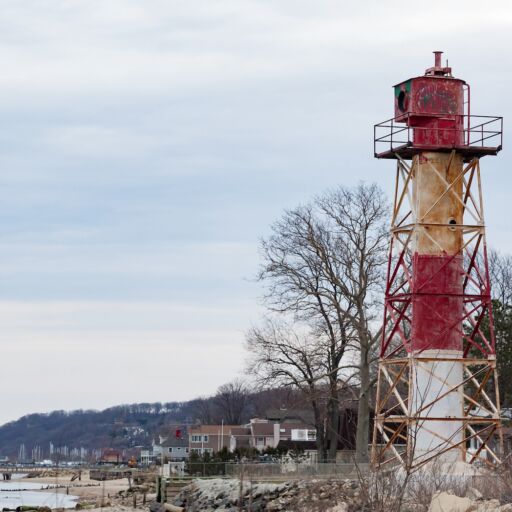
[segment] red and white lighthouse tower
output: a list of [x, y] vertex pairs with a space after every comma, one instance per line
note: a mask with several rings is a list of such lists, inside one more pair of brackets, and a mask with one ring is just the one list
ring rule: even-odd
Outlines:
[[480, 173], [480, 157], [499, 153], [502, 143], [502, 117], [472, 116], [470, 108], [470, 87], [465, 81], [453, 77], [450, 68], [441, 64], [441, 52], [435, 52], [435, 64], [422, 75], [397, 84], [394, 88], [395, 117], [375, 126], [375, 157], [397, 160], [396, 181], [385, 302], [384, 322], [380, 351], [372, 456], [374, 464], [400, 462], [413, 470], [438, 456], [443, 463], [460, 461], [493, 464], [499, 461], [500, 443], [500, 421], [493, 326]]

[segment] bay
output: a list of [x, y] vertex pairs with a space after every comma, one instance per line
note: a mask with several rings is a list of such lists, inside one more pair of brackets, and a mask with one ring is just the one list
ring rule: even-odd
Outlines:
[[[19, 479], [11, 481], [0, 481], [0, 509], [6, 508], [13, 509], [19, 506], [47, 506], [51, 508], [74, 508], [79, 497], [73, 495], [59, 494], [51, 490], [51, 485], [29, 482]], [[46, 491], [37, 492], [42, 489]]]

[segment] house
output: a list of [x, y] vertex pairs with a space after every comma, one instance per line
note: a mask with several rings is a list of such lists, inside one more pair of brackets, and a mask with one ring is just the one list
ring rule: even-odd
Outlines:
[[172, 425], [162, 434], [158, 434], [158, 439], [154, 439], [150, 449], [142, 450], [140, 455], [141, 463], [147, 465], [157, 462], [178, 461], [186, 461], [189, 457], [189, 441], [188, 437], [187, 426], [183, 425]]
[[250, 446], [260, 451], [262, 451], [268, 448], [275, 448], [277, 445], [276, 440], [279, 436], [279, 424], [271, 423], [267, 420], [252, 419], [249, 425], [250, 431], [251, 431]]
[[298, 420], [294, 420], [290, 422], [278, 423], [273, 422], [267, 419], [260, 419], [256, 418], [251, 420], [249, 424], [241, 427], [236, 427], [231, 429], [230, 452], [241, 447], [250, 447], [262, 451], [271, 448], [277, 448], [280, 442], [286, 441], [307, 442], [316, 442], [316, 430]]
[[140, 456], [140, 461], [141, 465], [147, 465], [145, 466], [152, 464], [154, 461], [153, 453], [151, 448], [147, 449], [141, 449]]
[[121, 452], [112, 448], [108, 448], [103, 451], [101, 458], [100, 463], [107, 464], [119, 464], [123, 462], [123, 457]]
[[231, 430], [239, 427], [235, 425], [200, 425], [189, 427], [188, 432], [189, 445], [190, 453], [195, 453], [202, 454], [207, 453], [212, 454], [221, 450], [224, 448], [230, 449]]
[[[339, 408], [338, 429], [338, 442], [337, 451], [347, 452], [355, 450], [357, 423], [359, 388], [352, 386], [345, 386], [339, 393], [338, 404]], [[312, 411], [307, 409], [288, 409], [283, 407], [279, 409], [267, 409], [265, 418], [274, 423], [285, 424], [297, 423], [308, 429], [314, 429], [315, 421], [314, 416]], [[374, 404], [374, 397], [369, 401]], [[370, 432], [372, 432], [372, 425], [370, 425]]]
[[153, 446], [153, 453], [158, 453], [161, 459], [172, 461], [184, 461], [189, 459], [189, 441], [186, 428], [181, 427], [179, 428], [174, 428], [170, 434], [161, 440], [160, 444]]
[[233, 452], [238, 449], [250, 448], [251, 444], [251, 436], [252, 436], [250, 427], [244, 426], [231, 428], [230, 434], [230, 438], [229, 451]]
[[163, 458], [172, 461], [181, 461], [188, 460], [189, 456], [189, 444], [188, 439], [184, 438], [180, 439], [172, 439], [172, 438], [163, 442], [160, 447], [162, 450], [162, 454]]

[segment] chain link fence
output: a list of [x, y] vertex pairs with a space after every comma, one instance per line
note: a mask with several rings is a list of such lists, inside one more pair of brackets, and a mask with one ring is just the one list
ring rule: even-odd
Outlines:
[[359, 474], [366, 474], [369, 470], [369, 464], [339, 463], [301, 463], [287, 462], [285, 463], [250, 463], [226, 464], [225, 475], [231, 478], [258, 479], [289, 479], [328, 478], [356, 479]]

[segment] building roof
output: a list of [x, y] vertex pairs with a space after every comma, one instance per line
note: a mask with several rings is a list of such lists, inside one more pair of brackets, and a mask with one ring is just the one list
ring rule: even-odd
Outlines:
[[103, 450], [103, 456], [110, 455], [121, 455], [121, 453], [119, 450], [112, 448], [107, 448]]
[[182, 438], [170, 437], [158, 446], [165, 447], [188, 447], [189, 442], [188, 441], [188, 435], [186, 434], [181, 437]]
[[187, 433], [188, 426], [179, 424], [172, 424], [166, 428], [165, 433], [159, 435], [161, 442], [157, 442], [157, 440], [154, 440], [154, 444], [157, 446], [166, 447], [184, 447], [188, 446], [188, 431]]
[[274, 434], [274, 424], [272, 423], [264, 423], [254, 422], [256, 423], [251, 423], [250, 427], [254, 436], [270, 436]]
[[220, 435], [222, 431], [223, 435], [230, 435], [231, 429], [240, 427], [236, 425], [228, 425], [202, 425], [190, 426], [188, 430], [189, 435], [204, 434], [216, 435]]
[[280, 423], [284, 421], [288, 421], [289, 422], [294, 421], [314, 424], [314, 416], [312, 411], [304, 409], [288, 409], [282, 408], [280, 409], [274, 408], [266, 410], [266, 418], [271, 421]]
[[175, 436], [176, 430], [180, 430], [183, 432], [182, 433], [186, 434], [187, 430], [190, 426], [189, 424], [177, 423], [170, 423], [172, 424], [168, 424], [158, 432], [158, 435], [163, 438], [166, 438], [170, 436]]

